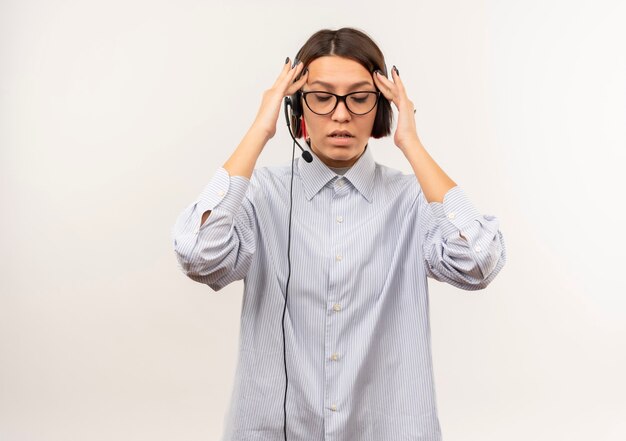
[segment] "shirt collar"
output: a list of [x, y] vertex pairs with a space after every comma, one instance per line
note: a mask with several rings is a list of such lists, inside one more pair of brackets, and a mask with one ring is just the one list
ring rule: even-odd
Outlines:
[[[325, 165], [317, 156], [314, 152], [309, 149], [314, 160], [310, 163], [306, 163], [301, 157], [298, 161], [298, 167], [307, 199], [310, 200], [330, 181], [339, 176]], [[374, 186], [375, 174], [375, 163], [368, 145], [365, 150], [354, 165], [342, 176], [350, 182], [365, 199], [371, 203]]]

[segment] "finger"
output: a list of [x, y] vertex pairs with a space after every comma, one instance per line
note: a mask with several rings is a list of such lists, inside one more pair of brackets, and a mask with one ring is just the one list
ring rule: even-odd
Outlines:
[[285, 93], [285, 95], [293, 95], [296, 91], [301, 89], [308, 79], [308, 69], [300, 78], [288, 87]]
[[399, 72], [395, 65], [394, 67], [393, 65], [392, 72], [392, 78], [394, 83], [401, 92], [404, 92], [404, 86], [399, 74]]
[[298, 78], [300, 74], [303, 69], [303, 65], [301, 63], [296, 66], [292, 68], [289, 74], [285, 77], [283, 81], [279, 86], [280, 90], [282, 90], [283, 96], [291, 95], [301, 88], [304, 83], [308, 77], [304, 74], [302, 77]]
[[392, 90], [393, 92], [394, 83], [385, 76], [382, 72], [378, 71], [374, 74], [375, 81], [377, 81], [377, 84], [381, 85], [382, 91], [388, 90]]
[[385, 92], [385, 87], [387, 87], [392, 97], [385, 96], [392, 101], [400, 112], [409, 112], [414, 110], [414, 105], [409, 99], [399, 74], [399, 71], [394, 65], [391, 72], [393, 82], [385, 77], [380, 75], [377, 76], [381, 81], [381, 83], [385, 83], [381, 91]]
[[294, 66], [290, 67], [289, 71], [286, 74], [281, 80], [278, 86], [281, 90], [286, 90], [294, 80], [299, 75], [303, 68], [303, 64], [300, 62]]
[[291, 58], [287, 57], [282, 68], [280, 73], [278, 77], [273, 85], [273, 87], [275, 87], [279, 84], [291, 70], [291, 66], [290, 59]]
[[397, 95], [398, 110], [401, 111], [400, 106], [404, 111], [409, 112], [416, 113], [416, 108], [415, 110], [414, 104], [409, 98], [401, 78], [400, 77], [399, 71], [396, 66], [393, 66], [392, 71], [392, 77], [394, 81], [396, 87]]
[[374, 75], [374, 79], [376, 84], [378, 88], [388, 100], [393, 101], [395, 95], [394, 91], [395, 85], [389, 80], [378, 70]]

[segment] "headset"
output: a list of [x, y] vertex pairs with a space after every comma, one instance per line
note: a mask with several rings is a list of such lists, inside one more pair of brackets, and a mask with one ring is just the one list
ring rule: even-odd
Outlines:
[[[291, 278], [291, 232], [293, 200], [293, 182], [295, 155], [295, 144], [299, 147], [302, 152], [302, 159], [308, 163], [312, 163], [313, 157], [310, 151], [304, 149], [295, 138], [303, 136], [306, 141], [306, 126], [303, 118], [302, 91], [298, 90], [292, 95], [284, 98], [284, 112], [289, 134], [293, 140], [291, 166], [290, 195], [287, 251], [288, 271], [285, 289], [285, 299], [282, 316], [283, 354], [285, 378], [284, 406], [284, 418], [283, 426], [284, 440], [287, 441], [286, 418], [286, 404], [288, 384], [288, 379], [286, 358], [285, 319], [290, 278]], [[376, 121], [378, 121], [380, 113], [380, 109], [377, 109]], [[298, 63], [297, 59], [294, 59], [293, 67]], [[385, 76], [387, 67], [383, 67]]]
[[[287, 441], [286, 406], [288, 383], [288, 378], [286, 358], [285, 317], [288, 296], [289, 284], [291, 276], [291, 231], [292, 219], [293, 197], [293, 182], [295, 155], [295, 145], [297, 144], [302, 152], [302, 157], [307, 163], [311, 163], [313, 159], [312, 154], [301, 146], [295, 138], [304, 135], [306, 140], [306, 127], [303, 119], [302, 98], [302, 94], [299, 89], [295, 94], [284, 98], [284, 112], [289, 133], [294, 142], [292, 148], [291, 169], [289, 213], [287, 253], [288, 267], [288, 271], [285, 289], [285, 298], [282, 317], [283, 354], [285, 378], [283, 428], [284, 440]], [[298, 61], [294, 59], [294, 67]], [[288, 109], [291, 108], [291, 115]]]
[[[289, 134], [293, 140], [291, 164], [291, 172], [289, 196], [289, 210], [288, 233], [287, 252], [288, 270], [285, 288], [285, 297], [282, 318], [283, 355], [285, 378], [284, 403], [283, 402], [284, 414], [283, 425], [284, 441], [287, 441], [286, 406], [288, 383], [288, 378], [286, 358], [285, 317], [287, 305], [289, 286], [291, 275], [291, 241], [293, 198], [293, 184], [295, 153], [295, 145], [298, 145], [302, 153], [301, 157], [305, 162], [310, 163], [314, 160], [310, 151], [303, 148], [295, 138], [304, 137], [306, 143], [307, 136], [306, 125], [303, 116], [303, 95], [300, 89], [293, 94], [284, 98], [284, 110], [285, 118]], [[385, 112], [379, 106], [376, 110], [374, 126], [383, 123], [385, 116]], [[385, 77], [387, 76], [387, 69], [384, 61], [381, 66], [373, 66], [370, 70], [375, 69], [380, 70]], [[298, 64], [298, 55], [293, 60], [292, 69]], [[386, 100], [382, 94], [379, 94], [378, 99], [382, 99]]]
[[[306, 139], [306, 128], [303, 118], [302, 97], [302, 93], [299, 89], [295, 94], [284, 98], [284, 111], [289, 133], [293, 140], [298, 146], [302, 152], [302, 158], [308, 163], [312, 162], [312, 156], [310, 152], [303, 149], [301, 145], [297, 142], [296, 137], [305, 136]], [[291, 116], [290, 114], [288, 108], [291, 107]], [[293, 155], [292, 157], [292, 165], [293, 163]]]
[[[295, 155], [295, 144], [299, 147], [302, 152], [302, 159], [308, 163], [312, 163], [313, 157], [310, 151], [304, 149], [295, 138], [303, 136], [306, 141], [306, 126], [303, 117], [302, 91], [298, 90], [292, 95], [284, 98], [284, 112], [289, 134], [293, 140], [291, 166], [290, 195], [287, 251], [288, 271], [285, 289], [285, 299], [282, 316], [283, 355], [285, 378], [284, 405], [283, 404], [284, 412], [283, 426], [284, 440], [287, 441], [286, 406], [288, 383], [288, 378], [286, 358], [285, 318], [291, 273], [291, 231], [292, 219], [293, 197], [293, 182]], [[298, 61], [295, 59], [292, 67], [296, 65]], [[291, 112], [288, 111], [291, 107]]]

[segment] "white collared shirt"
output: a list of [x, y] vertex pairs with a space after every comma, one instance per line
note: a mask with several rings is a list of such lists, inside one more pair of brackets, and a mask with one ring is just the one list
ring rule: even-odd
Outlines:
[[[287, 432], [289, 441], [372, 441], [401, 440], [440, 441], [441, 433], [437, 412], [431, 354], [427, 277], [467, 290], [485, 289], [506, 263], [506, 249], [496, 216], [480, 214], [458, 185], [448, 191], [442, 203], [426, 201], [416, 178], [374, 162], [369, 148], [343, 176], [338, 176], [315, 156], [311, 164], [296, 158], [293, 188], [293, 212], [291, 246], [291, 272], [285, 321], [288, 377]], [[283, 401], [285, 384], [281, 319], [288, 271], [287, 256], [291, 165], [256, 169], [250, 179], [230, 175], [221, 167], [198, 198], [181, 213], [173, 230], [173, 245], [182, 271], [190, 278], [218, 290], [235, 280], [244, 279], [238, 366], [223, 441], [283, 441]], [[204, 225], [200, 226], [201, 214], [213, 210]]]

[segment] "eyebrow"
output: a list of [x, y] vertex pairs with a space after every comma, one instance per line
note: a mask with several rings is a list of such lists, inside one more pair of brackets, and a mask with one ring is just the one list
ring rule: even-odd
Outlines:
[[[329, 83], [324, 82], [324, 81], [317, 80], [310, 83], [309, 84], [311, 85], [318, 84], [329, 89], [334, 90], [335, 86]], [[348, 89], [352, 89], [363, 86], [372, 86], [374, 85], [370, 82], [366, 81], [360, 81], [362, 82], [355, 83], [351, 85]]]

